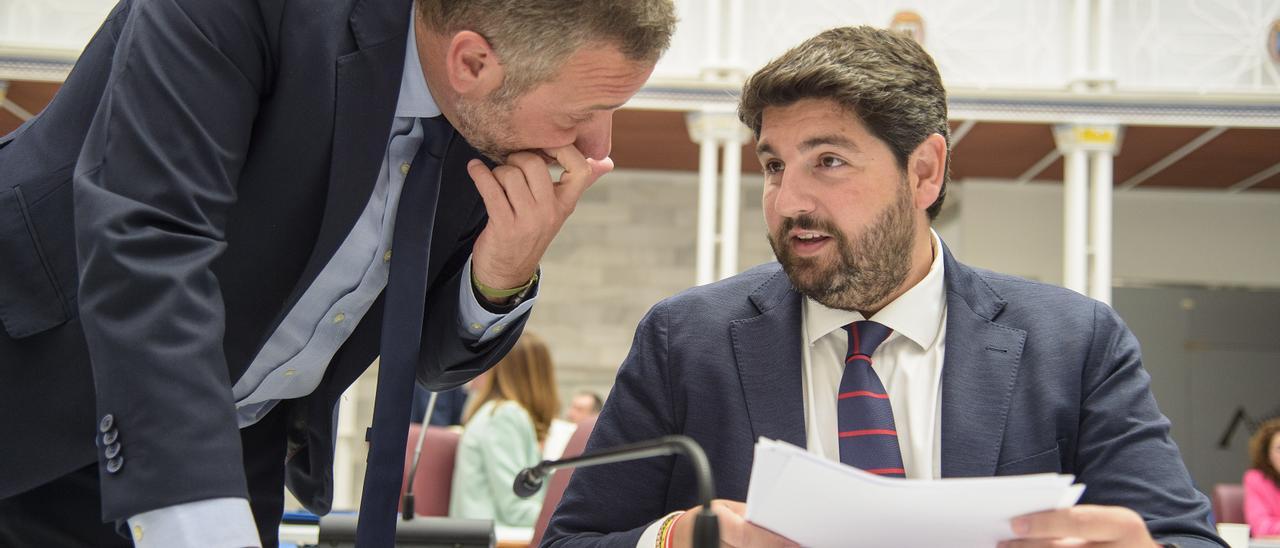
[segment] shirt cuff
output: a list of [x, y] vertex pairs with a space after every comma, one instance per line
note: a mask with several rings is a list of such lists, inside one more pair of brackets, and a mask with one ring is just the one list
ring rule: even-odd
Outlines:
[[496, 314], [487, 310], [480, 304], [470, 283], [472, 262], [470, 256], [464, 267], [459, 295], [460, 333], [467, 338], [482, 344], [494, 339], [503, 334], [511, 323], [517, 321], [531, 309], [537, 296], [538, 287], [533, 288], [531, 294], [512, 310], [504, 314]]
[[655, 548], [660, 530], [664, 522], [668, 519], [676, 515], [682, 514], [684, 511], [676, 511], [656, 520], [647, 527], [638, 540], [636, 546], [638, 548]]
[[171, 506], [138, 514], [128, 520], [130, 534], [137, 548], [152, 548], [180, 546], [205, 546], [219, 548], [261, 547], [260, 539], [248, 501], [242, 498], [217, 498]]

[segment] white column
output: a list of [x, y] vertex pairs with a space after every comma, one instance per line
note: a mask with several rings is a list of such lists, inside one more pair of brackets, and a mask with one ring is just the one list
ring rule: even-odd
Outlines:
[[1072, 13], [1069, 58], [1071, 77], [1070, 87], [1074, 91], [1083, 91], [1087, 88], [1088, 68], [1090, 58], [1089, 47], [1091, 32], [1090, 16], [1091, 0], [1072, 0]]
[[1114, 5], [1112, 0], [1097, 0], [1095, 15], [1096, 25], [1094, 30], [1093, 71], [1095, 80], [1103, 87], [1102, 91], [1110, 91], [1114, 86], [1114, 76], [1112, 72], [1112, 36], [1114, 16]]
[[705, 131], [700, 143], [699, 182], [696, 250], [696, 285], [702, 285], [714, 281], [715, 251], [715, 230], [717, 206], [717, 164], [719, 143]]
[[729, 0], [727, 23], [727, 45], [724, 63], [730, 70], [741, 68], [743, 63], [742, 48], [742, 41], [744, 26], [744, 9], [743, 0]]
[[705, 70], [707, 68], [715, 69], [723, 65], [722, 48], [722, 31], [721, 0], [703, 0], [706, 8], [706, 24], [704, 30], [704, 45], [705, 51], [704, 70], [704, 78], [709, 75]]
[[[1065, 124], [1054, 126], [1055, 142], [1064, 159], [1064, 187], [1063, 286], [1106, 302], [1110, 298], [1111, 270], [1111, 199], [1113, 190], [1112, 159], [1120, 145], [1122, 128], [1114, 123], [1093, 123]], [[1091, 236], [1095, 261], [1091, 269], [1089, 258], [1089, 242]], [[1090, 214], [1090, 179], [1094, 180], [1092, 218]], [[1089, 166], [1091, 156], [1094, 160], [1092, 171]]]
[[1088, 214], [1087, 210], [1088, 190], [1088, 157], [1086, 151], [1077, 149], [1068, 151], [1064, 156], [1064, 234], [1063, 287], [1082, 293], [1087, 293], [1087, 252], [1086, 243]]
[[1092, 250], [1092, 260], [1088, 295], [1109, 305], [1111, 301], [1112, 277], [1111, 259], [1112, 239], [1112, 197], [1114, 188], [1113, 175], [1113, 156], [1111, 151], [1091, 151], [1091, 171], [1092, 201], [1090, 211], [1090, 238]]
[[725, 141], [723, 157], [724, 161], [723, 172], [724, 183], [721, 208], [719, 279], [728, 278], [738, 272], [738, 255], [741, 185], [741, 160], [742, 140], [731, 138]]

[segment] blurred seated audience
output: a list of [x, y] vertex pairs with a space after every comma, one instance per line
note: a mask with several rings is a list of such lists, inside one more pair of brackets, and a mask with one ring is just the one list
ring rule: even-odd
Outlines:
[[559, 401], [554, 379], [553, 366], [547, 347], [539, 337], [526, 331], [508, 355], [490, 370], [475, 379], [472, 384], [473, 393], [464, 414], [464, 428], [457, 452], [449, 510], [450, 517], [492, 519], [498, 527], [533, 527], [540, 510], [545, 490], [528, 498], [517, 497], [511, 490], [517, 472], [541, 461], [541, 450], [552, 420], [559, 413]]
[[1280, 418], [1273, 418], [1263, 423], [1252, 438], [1249, 445], [1251, 468], [1244, 473], [1243, 483], [1245, 493], [1244, 506], [1245, 517], [1252, 537], [1271, 537], [1280, 538]]

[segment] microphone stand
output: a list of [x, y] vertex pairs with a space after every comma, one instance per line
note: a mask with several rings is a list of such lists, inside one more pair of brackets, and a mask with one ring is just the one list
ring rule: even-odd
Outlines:
[[418, 469], [422, 450], [425, 440], [430, 419], [433, 413], [437, 398], [437, 392], [431, 390], [426, 410], [421, 425], [419, 438], [415, 447], [412, 464], [408, 474], [406, 492], [403, 500], [402, 513], [402, 519], [407, 522], [415, 517], [414, 488], [414, 478]]
[[608, 464], [659, 456], [683, 454], [692, 460], [698, 487], [698, 499], [703, 507], [696, 517], [693, 533], [693, 548], [715, 548], [720, 545], [718, 521], [711, 507], [714, 491], [709, 462], [702, 448], [692, 439], [683, 435], [670, 435], [650, 440], [623, 445], [557, 461], [545, 460], [534, 467], [523, 470], [516, 476], [513, 487], [514, 493], [522, 497], [531, 496], [539, 490], [546, 476], [558, 469]]

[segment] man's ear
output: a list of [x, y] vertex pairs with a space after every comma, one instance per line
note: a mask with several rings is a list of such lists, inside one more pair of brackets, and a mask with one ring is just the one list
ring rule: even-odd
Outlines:
[[461, 31], [454, 34], [450, 40], [446, 54], [446, 71], [450, 85], [457, 94], [465, 96], [486, 95], [500, 87], [503, 80], [504, 69], [491, 45], [483, 36], [473, 31]]
[[942, 188], [946, 173], [947, 147], [946, 140], [940, 134], [934, 133], [928, 137], [914, 150], [909, 158], [907, 167], [908, 183], [912, 186], [914, 198], [914, 206], [920, 210], [926, 209], [935, 202]]

